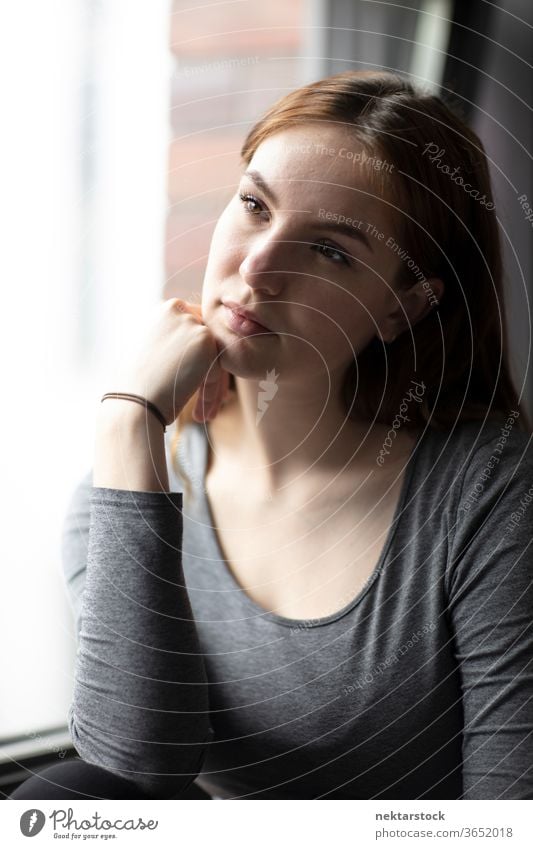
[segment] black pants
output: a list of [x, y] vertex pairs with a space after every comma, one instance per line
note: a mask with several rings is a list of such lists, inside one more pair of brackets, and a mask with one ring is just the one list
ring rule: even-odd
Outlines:
[[103, 768], [88, 763], [77, 756], [61, 763], [54, 764], [33, 775], [21, 783], [11, 795], [11, 799], [102, 799], [148, 799], [153, 797], [147, 795], [133, 782], [112, 773]]

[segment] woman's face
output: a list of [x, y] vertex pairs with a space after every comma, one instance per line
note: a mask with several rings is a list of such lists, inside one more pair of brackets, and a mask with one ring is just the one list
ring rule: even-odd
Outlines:
[[[219, 218], [212, 239], [202, 294], [202, 316], [214, 335], [221, 351], [221, 366], [240, 377], [263, 378], [266, 370], [276, 369], [281, 381], [326, 372], [335, 380], [385, 325], [384, 318], [400, 305], [391, 283], [401, 262], [388, 239], [397, 237], [392, 228], [390, 207], [373, 190], [369, 177], [369, 165], [361, 148], [344, 128], [308, 126], [288, 128], [264, 140], [257, 150], [240, 181], [236, 192]], [[246, 336], [228, 322], [231, 314], [222, 301], [230, 301], [254, 311], [258, 320], [272, 332]], [[385, 162], [381, 167], [391, 169], [386, 179], [395, 179], [392, 167]]]

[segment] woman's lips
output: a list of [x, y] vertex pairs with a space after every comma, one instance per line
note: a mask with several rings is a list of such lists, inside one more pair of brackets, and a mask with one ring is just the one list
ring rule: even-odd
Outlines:
[[230, 307], [224, 304], [226, 322], [231, 329], [239, 335], [243, 336], [266, 335], [273, 335], [270, 330], [257, 322], [237, 312]]
[[244, 304], [223, 299], [222, 303], [233, 311], [252, 321], [261, 326], [267, 330], [271, 329], [262, 321], [253, 308], [249, 308]]

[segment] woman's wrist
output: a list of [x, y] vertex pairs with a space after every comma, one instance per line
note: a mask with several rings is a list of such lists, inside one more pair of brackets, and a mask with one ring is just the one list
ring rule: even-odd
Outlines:
[[106, 393], [101, 397], [101, 402], [108, 400], [125, 400], [139, 405], [150, 412], [160, 423], [165, 433], [167, 424], [167, 423], [158, 407], [152, 402], [140, 395], [132, 393], [120, 392], [114, 392], [112, 393]]
[[98, 411], [96, 426], [95, 453], [93, 468], [93, 486], [138, 491], [169, 492], [168, 472], [166, 462], [164, 432], [161, 424], [153, 414], [141, 405], [122, 399], [105, 399]]
[[[139, 404], [124, 398], [112, 398], [108, 397], [100, 403], [98, 410], [97, 422], [105, 423], [111, 421], [123, 421], [127, 423], [135, 424], [143, 422], [149, 425], [158, 424], [158, 429], [163, 433], [163, 426], [149, 409]], [[157, 427], [153, 429], [157, 432]]]

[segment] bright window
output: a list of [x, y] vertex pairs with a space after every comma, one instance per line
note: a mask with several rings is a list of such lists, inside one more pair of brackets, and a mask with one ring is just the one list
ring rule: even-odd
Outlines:
[[72, 691], [76, 641], [60, 561], [60, 538], [65, 509], [73, 488], [92, 466], [95, 415], [101, 392], [113, 389], [106, 382], [109, 366], [126, 335], [141, 323], [147, 307], [161, 297], [164, 281], [164, 245], [171, 58], [168, 50], [170, 10], [166, 0], [138, 4], [123, 0], [98, 3], [88, 0], [40, 2], [11, 3], [3, 15], [2, 184], [2, 325], [0, 341], [2, 367], [1, 468], [2, 563], [0, 595], [3, 601], [0, 622], [1, 663], [0, 737], [34, 741], [40, 729], [64, 725]]

